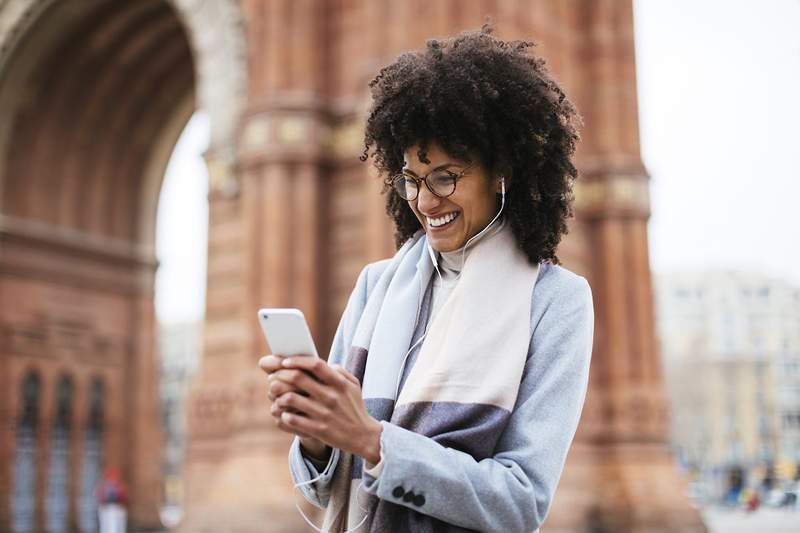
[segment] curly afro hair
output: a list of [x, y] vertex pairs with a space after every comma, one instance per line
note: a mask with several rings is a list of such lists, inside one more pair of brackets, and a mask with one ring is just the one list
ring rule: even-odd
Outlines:
[[422, 227], [409, 206], [392, 188], [391, 179], [402, 169], [404, 152], [411, 146], [419, 146], [418, 158], [428, 165], [427, 148], [434, 142], [452, 157], [471, 162], [475, 156], [491, 176], [505, 176], [507, 199], [504, 213], [519, 247], [534, 265], [543, 261], [559, 264], [555, 250], [567, 228], [566, 220], [572, 216], [573, 185], [578, 173], [572, 161], [581, 121], [575, 108], [549, 74], [542, 59], [527, 52], [535, 43], [524, 41], [505, 42], [491, 35], [493, 27], [487, 22], [480, 30], [465, 32], [454, 38], [428, 40], [425, 50], [404, 53], [393, 63], [383, 68], [370, 84], [373, 100], [365, 128], [365, 146], [360, 159], [365, 162], [371, 154], [383, 176], [387, 212], [394, 221], [398, 248]]

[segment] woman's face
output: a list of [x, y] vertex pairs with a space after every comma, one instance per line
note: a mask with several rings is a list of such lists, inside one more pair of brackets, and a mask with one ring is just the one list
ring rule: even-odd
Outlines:
[[482, 165], [476, 162], [471, 165], [467, 162], [450, 157], [438, 144], [431, 143], [427, 150], [428, 165], [419, 161], [417, 144], [410, 147], [404, 153], [404, 170], [411, 172], [420, 179], [433, 170], [451, 164], [447, 169], [457, 174], [469, 166], [461, 178], [457, 180], [454, 194], [443, 199], [433, 194], [424, 183], [419, 182], [419, 192], [416, 199], [408, 202], [426, 232], [429, 242], [433, 249], [439, 252], [446, 252], [458, 250], [472, 237], [485, 228], [497, 213], [498, 208], [496, 195], [499, 190], [499, 180], [490, 179]]

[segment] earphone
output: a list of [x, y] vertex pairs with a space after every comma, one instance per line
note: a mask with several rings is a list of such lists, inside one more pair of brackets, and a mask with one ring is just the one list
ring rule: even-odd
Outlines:
[[[479, 238], [484, 235], [499, 217], [504, 209], [506, 197], [505, 182], [504, 176], [500, 176], [501, 192], [501, 206], [498, 212], [486, 227], [474, 236], [469, 239], [462, 248], [462, 253], [461, 268], [457, 276], [460, 277], [464, 265], [466, 249], [474, 240]], [[441, 272], [439, 271], [438, 264], [435, 253], [430, 244], [427, 244], [428, 252], [437, 273], [441, 280]]]
[[[358, 495], [362, 485], [363, 485], [363, 476], [355, 494], [356, 502], [361, 511], [365, 513], [364, 517], [357, 525], [350, 529], [345, 531], [344, 533], [352, 533], [358, 530], [366, 521], [368, 517], [368, 510], [364, 509], [358, 500]], [[318, 476], [311, 480], [295, 484], [292, 491], [295, 491], [301, 487], [313, 484], [320, 480], [324, 474], [331, 466], [334, 455], [332, 452], [325, 469]], [[322, 533], [322, 529], [317, 527], [305, 514], [295, 499], [294, 503], [297, 510], [308, 525], [318, 532]]]
[[[501, 206], [497, 213], [485, 228], [477, 234], [469, 239], [462, 248], [462, 254], [461, 269], [457, 275], [460, 276], [463, 268], [466, 250], [471, 243], [485, 234], [501, 215], [504, 209], [506, 196], [505, 183], [504, 177], [500, 175], [501, 195]], [[400, 371], [397, 378], [395, 390], [395, 403], [399, 398], [400, 388], [403, 372], [409, 356], [414, 349], [425, 339], [427, 332], [416, 341], [406, 353], [401, 365]], [[366, 514], [361, 521], [354, 527], [344, 533], [351, 533], [359, 529], [364, 524], [368, 517], [368, 511], [362, 507], [358, 497], [363, 481], [363, 477], [355, 493], [356, 505]], [[294, 490], [304, 486], [310, 485], [320, 480], [325, 472], [330, 468], [333, 460], [333, 454], [331, 454], [326, 467], [318, 476], [311, 480], [294, 484]], [[308, 525], [318, 532], [322, 531], [307, 517], [295, 500], [295, 506]], [[435, 252], [429, 244], [427, 244], [427, 249], [438, 275], [441, 277]]]

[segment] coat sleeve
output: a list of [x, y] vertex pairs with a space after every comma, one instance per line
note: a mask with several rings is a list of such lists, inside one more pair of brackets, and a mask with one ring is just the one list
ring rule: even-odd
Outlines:
[[[303, 455], [298, 438], [294, 438], [289, 453], [289, 465], [292, 478], [295, 485], [303, 484], [298, 487], [309, 502], [319, 507], [326, 507], [329, 496], [331, 480], [338, 462], [339, 450], [334, 448], [330, 460], [326, 464], [315, 461]], [[348, 348], [351, 344], [359, 320], [366, 304], [369, 284], [369, 264], [360, 273], [354, 289], [351, 294], [337, 329], [328, 360], [329, 364], [344, 365]], [[314, 483], [308, 483], [315, 479]]]
[[[576, 430], [587, 391], [593, 332], [593, 308], [590, 288], [585, 279], [570, 273], [566, 279], [561, 279], [543, 303], [544, 311], [535, 325], [527, 360], [515, 407], [492, 457], [477, 462], [470, 454], [443, 446], [430, 438], [384, 422], [381, 440], [384, 463], [379, 479], [365, 476], [364, 489], [380, 498], [431, 516], [448, 523], [479, 531], [528, 532], [536, 530], [544, 520], [561, 474], [567, 453]], [[414, 495], [406, 502], [405, 494]]]

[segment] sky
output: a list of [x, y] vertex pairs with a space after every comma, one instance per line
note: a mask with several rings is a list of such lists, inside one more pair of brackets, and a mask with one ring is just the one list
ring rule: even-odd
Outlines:
[[652, 216], [649, 227], [651, 266], [656, 273], [714, 268], [729, 268], [762, 272], [800, 285], [800, 69], [800, 0], [676, 0], [664, 1], [638, 0], [634, 3], [642, 158], [651, 176]]
[[157, 319], [163, 323], [170, 323], [200, 320], [204, 316], [208, 213], [208, 173], [202, 155], [208, 147], [210, 136], [210, 125], [207, 115], [199, 111], [191, 118], [180, 137], [169, 161], [161, 191], [157, 213], [156, 238], [156, 252], [159, 263], [155, 285], [155, 300]]
[[[800, 0], [634, 0], [638, 92], [642, 157], [650, 175], [652, 216], [648, 226], [651, 266], [655, 274], [713, 268], [733, 269], [760, 272], [800, 286], [800, 35]], [[159, 205], [156, 244], [160, 265], [156, 279], [156, 310], [160, 322], [200, 320], [204, 313], [207, 236], [207, 171], [201, 158], [209, 139], [209, 121], [201, 111], [191, 119], [175, 149], [166, 174]]]

